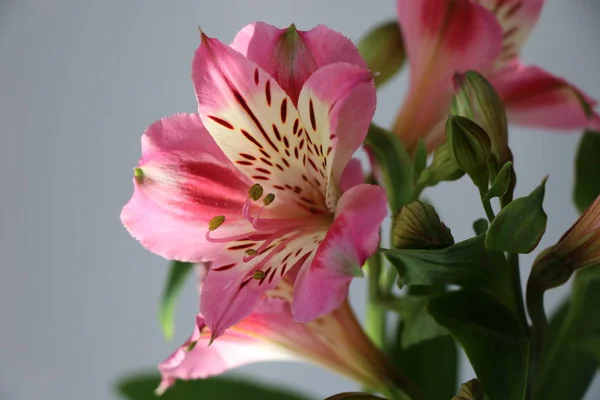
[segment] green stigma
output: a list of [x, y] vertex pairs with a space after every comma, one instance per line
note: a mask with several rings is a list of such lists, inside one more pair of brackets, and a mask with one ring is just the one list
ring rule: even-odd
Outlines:
[[259, 184], [254, 184], [249, 190], [248, 195], [249, 193], [249, 198], [250, 198], [255, 201], [261, 198], [263, 194], [263, 187]]
[[265, 272], [261, 270], [257, 270], [253, 272], [253, 278], [257, 280], [259, 280], [264, 279], [265, 275]]
[[210, 222], [209, 223], [209, 228], [207, 228], [211, 231], [213, 231], [220, 227], [225, 221], [225, 216], [217, 216], [213, 218], [212, 218]]
[[275, 198], [275, 195], [272, 193], [268, 193], [263, 200], [264, 205], [267, 206], [273, 202]]

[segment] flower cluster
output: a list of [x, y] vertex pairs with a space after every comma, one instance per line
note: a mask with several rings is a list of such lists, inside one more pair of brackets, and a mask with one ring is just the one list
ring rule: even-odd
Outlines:
[[[597, 103], [578, 88], [538, 67], [522, 64], [518, 55], [542, 11], [544, 0], [397, 0], [398, 22], [375, 30], [367, 48], [358, 49], [348, 38], [322, 25], [304, 32], [293, 25], [283, 29], [258, 21], [243, 28], [229, 46], [200, 32], [200, 42], [192, 61], [192, 81], [198, 105], [197, 113], [172, 115], [152, 123], [142, 136], [142, 156], [134, 172], [134, 193], [120, 215], [125, 228], [147, 249], [167, 259], [196, 264], [199, 280], [200, 309], [192, 336], [158, 367], [163, 377], [157, 392], [162, 393], [178, 380], [206, 378], [247, 363], [268, 360], [302, 359], [316, 362], [393, 398], [427, 398], [386, 355], [385, 309], [395, 310], [403, 317], [399, 335], [403, 348], [416, 341], [410, 324], [415, 318], [427, 339], [450, 332], [460, 342], [464, 332], [451, 324], [468, 319], [464, 306], [443, 316], [451, 306], [470, 296], [481, 296], [475, 307], [490, 306], [490, 315], [507, 316], [501, 336], [529, 339], [523, 328], [527, 324], [518, 275], [503, 274], [509, 264], [518, 269], [518, 254], [533, 250], [544, 233], [547, 216], [542, 208], [544, 183], [529, 196], [512, 201], [515, 180], [506, 123], [565, 130], [600, 129], [600, 117], [593, 109]], [[533, 299], [533, 353], [539, 358], [544, 320], [542, 290], [564, 283], [575, 269], [599, 263], [600, 204], [598, 198], [556, 245], [542, 253], [533, 268], [528, 299]], [[422, 188], [466, 175], [476, 184], [489, 222], [476, 222], [477, 237], [457, 243], [432, 206], [418, 200]], [[376, 76], [390, 77], [399, 67], [405, 53], [410, 65], [410, 89], [390, 132], [371, 125], [376, 106]], [[366, 262], [378, 329], [365, 333], [348, 304], [349, 285], [354, 277], [361, 276]], [[459, 395], [482, 399], [484, 389], [490, 399], [515, 398], [508, 384], [496, 382], [472, 360], [480, 380], [464, 384]], [[391, 249], [380, 252], [382, 224], [390, 210], [393, 214]], [[473, 340], [485, 329], [494, 330], [499, 324], [489, 323], [487, 312], [477, 312]], [[367, 141], [371, 171], [365, 175], [360, 161], [352, 156]], [[417, 285], [408, 297], [399, 297], [391, 290], [397, 276], [399, 285]], [[538, 364], [536, 359], [514, 373], [517, 381]], [[561, 278], [543, 286], [540, 281], [567, 269]], [[462, 286], [458, 293], [446, 292], [446, 284]], [[489, 200], [501, 198], [498, 216]], [[435, 151], [433, 162], [427, 167], [427, 152]], [[382, 253], [391, 264], [382, 264]]]

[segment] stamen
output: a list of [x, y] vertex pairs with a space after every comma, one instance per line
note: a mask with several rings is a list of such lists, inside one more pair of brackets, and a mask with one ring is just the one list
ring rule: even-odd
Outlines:
[[214, 219], [213, 217], [209, 223], [209, 231], [213, 231], [220, 227], [225, 221], [225, 216], [221, 216], [223, 215], [219, 216], [215, 216]]
[[249, 256], [255, 256], [257, 253], [258, 252], [254, 249], [248, 249], [244, 252]]
[[140, 183], [143, 181], [145, 175], [143, 169], [139, 167], [135, 167], [137, 168], [134, 168], [134, 177], [137, 182]]
[[264, 205], [267, 206], [273, 202], [275, 198], [275, 195], [272, 193], [268, 193], [263, 200]]
[[265, 275], [265, 272], [261, 270], [257, 270], [253, 272], [253, 279], [259, 280], [264, 279]]
[[261, 198], [263, 194], [263, 187], [259, 184], [253, 184], [255, 185], [251, 186], [248, 193], [250, 198], [255, 201]]

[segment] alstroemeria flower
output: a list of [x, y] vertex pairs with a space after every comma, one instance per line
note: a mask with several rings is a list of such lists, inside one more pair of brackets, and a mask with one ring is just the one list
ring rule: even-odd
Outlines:
[[291, 312], [292, 292], [292, 284], [287, 277], [279, 282], [278, 286], [262, 295], [251, 314], [229, 329], [216, 341], [209, 346], [211, 333], [201, 313], [197, 316], [193, 334], [189, 339], [159, 366], [162, 377], [162, 381], [156, 392], [162, 393], [178, 380], [201, 379], [220, 374], [233, 368], [255, 362], [284, 360], [291, 361], [307, 361], [323, 366], [373, 389], [385, 390], [396, 385], [404, 386], [408, 385], [396, 369], [368, 338], [355, 317], [347, 301], [331, 313], [307, 323], [296, 322]]
[[415, 148], [420, 138], [424, 139], [430, 151], [445, 139], [443, 125], [450, 109], [451, 99], [454, 93], [452, 78], [455, 73], [475, 70], [485, 75], [498, 92], [505, 105], [509, 122], [521, 125], [566, 130], [600, 127], [600, 117], [590, 109], [597, 103], [568, 82], [537, 67], [523, 65], [518, 58], [524, 44], [540, 15], [545, 0], [397, 0], [398, 17], [404, 36], [406, 50], [410, 64], [410, 90], [393, 128], [411, 152]]
[[150, 250], [167, 258], [193, 262], [212, 261], [212, 268], [206, 279], [201, 302], [205, 322], [215, 338], [250, 313], [264, 292], [275, 287], [294, 268], [299, 269], [291, 311], [297, 320], [308, 321], [332, 311], [343, 303], [351, 280], [368, 256], [378, 249], [379, 227], [387, 212], [385, 194], [379, 186], [361, 184], [360, 170], [349, 161], [365, 137], [375, 109], [375, 90], [372, 78], [353, 44], [346, 38], [322, 26], [306, 32], [297, 31], [293, 26], [285, 30], [258, 23], [242, 29], [230, 47], [202, 34], [202, 41], [193, 59], [192, 77], [197, 97], [199, 115], [175, 115], [156, 122], [147, 129], [142, 140], [143, 155], [136, 170], [134, 195], [122, 212], [122, 220], [127, 229]]

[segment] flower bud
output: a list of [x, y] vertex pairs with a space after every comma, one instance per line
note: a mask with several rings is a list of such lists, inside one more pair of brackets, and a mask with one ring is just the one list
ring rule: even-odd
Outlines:
[[458, 395], [453, 397], [452, 400], [483, 400], [485, 397], [485, 393], [483, 388], [480, 382], [476, 378], [462, 384], [459, 390]]
[[422, 172], [419, 177], [418, 186], [424, 187], [429, 186], [433, 186], [444, 181], [453, 181], [462, 177], [465, 173], [458, 165], [449, 151], [448, 142], [445, 142], [436, 148], [431, 165], [424, 170]]
[[369, 69], [376, 74], [375, 79], [376, 86], [380, 86], [394, 76], [401, 68], [405, 60], [405, 53], [402, 35], [398, 22], [394, 20], [376, 27], [360, 40], [357, 46], [362, 56], [367, 63]]
[[403, 207], [394, 219], [393, 232], [393, 241], [394, 247], [402, 249], [438, 249], [447, 247], [455, 243], [450, 230], [441, 221], [434, 208], [430, 205], [421, 201], [416, 201]]
[[450, 116], [446, 125], [446, 132], [450, 154], [451, 154], [457, 165], [467, 173], [478, 187], [487, 191], [488, 177], [487, 164], [491, 149], [491, 142], [486, 132], [479, 125], [465, 117], [457, 116]]
[[572, 269], [578, 269], [600, 263], [600, 196], [598, 196], [594, 202], [587, 208], [571, 228], [563, 235], [554, 248], [554, 252], [566, 261], [570, 265]]
[[488, 134], [491, 142], [491, 151], [494, 156], [496, 162], [501, 166], [512, 159], [508, 144], [508, 138], [507, 121], [504, 107], [500, 98], [494, 88], [483, 76], [476, 72], [469, 71], [464, 74], [456, 73], [454, 79], [456, 94], [453, 100], [452, 109], [452, 114], [469, 118], [482, 127], [484, 131]]

